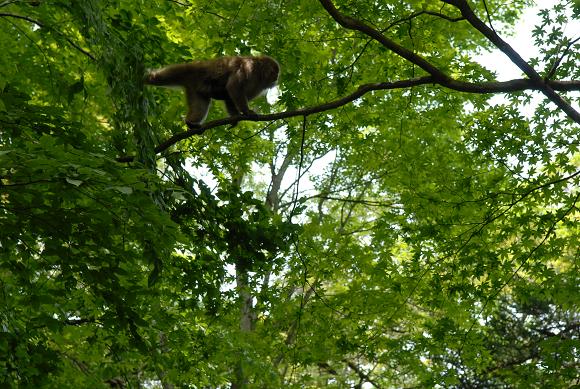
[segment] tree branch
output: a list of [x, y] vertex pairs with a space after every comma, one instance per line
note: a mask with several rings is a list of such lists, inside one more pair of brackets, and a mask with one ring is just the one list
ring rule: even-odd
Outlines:
[[[253, 115], [239, 116], [219, 119], [204, 123], [202, 126], [176, 134], [159, 144], [154, 150], [157, 155], [180, 141], [196, 135], [200, 135], [210, 129], [225, 125], [232, 125], [241, 121], [250, 121], [259, 122], [272, 121], [299, 116], [306, 116], [331, 110], [345, 105], [372, 91], [408, 88], [424, 85], [440, 85], [456, 91], [479, 94], [506, 93], [540, 89], [537, 84], [527, 79], [517, 79], [501, 82], [491, 82], [473, 83], [450, 79], [443, 84], [439, 82], [431, 75], [417, 78], [392, 82], [372, 83], [362, 85], [354, 92], [342, 98], [316, 106], [296, 110], [264, 115]], [[573, 91], [580, 90], [580, 81], [548, 81], [547, 83], [556, 90], [567, 91]], [[119, 162], [131, 162], [136, 158], [132, 156], [123, 156], [115, 159]]]
[[[513, 63], [517, 65], [529, 78], [536, 88], [553, 102], [575, 122], [580, 124], [580, 114], [556, 92], [520, 55], [496, 34], [494, 30], [489, 27], [475, 15], [465, 0], [440, 0], [446, 3], [455, 6], [469, 23], [479, 31], [499, 49], [507, 55]], [[331, 0], [319, 0], [327, 12], [342, 26], [348, 29], [359, 31], [374, 39], [385, 47], [424, 70], [434, 78], [434, 82], [452, 89], [457, 89], [452, 86], [453, 80], [442, 71], [425, 59], [388, 38], [379, 31], [364, 22], [340, 13], [334, 5]]]
[[569, 42], [564, 49], [561, 55], [555, 60], [550, 69], [544, 78], [545, 80], [550, 79], [553, 77], [556, 72], [557, 69], [561, 62], [567, 54], [572, 45], [573, 45], [580, 40], [580, 37], [577, 38]]
[[9, 17], [23, 20], [27, 21], [36, 25], [40, 28], [46, 28], [54, 32], [63, 38], [72, 46], [77, 50], [95, 62], [96, 59], [92, 54], [81, 47], [61, 32], [57, 30], [52, 27], [45, 25], [41, 22], [37, 20], [31, 18], [27, 16], [9, 13], [0, 13], [0, 17]]
[[8, 13], [0, 13], [0, 17], [9, 17], [24, 20], [37, 25], [39, 27], [43, 27], [43, 24], [27, 16], [20, 15], [16, 14]]
[[447, 15], [436, 12], [430, 11], [420, 11], [415, 14], [416, 16], [424, 14], [444, 19], [451, 22], [458, 22], [464, 20], [464, 17], [456, 17], [454, 18]]
[[428, 15], [440, 18], [452, 22], [458, 22], [466, 19], [462, 16], [454, 18], [444, 14], [436, 12], [430, 11], [420, 11], [412, 13], [408, 16], [395, 21], [391, 23], [385, 28], [381, 30], [381, 34], [389, 30], [394, 26], [402, 23], [403, 22], [408, 22], [416, 18], [424, 15]]
[[388, 49], [418, 66], [434, 77], [437, 83], [445, 83], [449, 78], [446, 74], [422, 57], [400, 45], [385, 36], [379, 31], [361, 21], [342, 14], [337, 10], [331, 0], [319, 0], [322, 5], [329, 14], [342, 26], [348, 29], [359, 31], [371, 37]]
[[381, 388], [381, 385], [380, 385], [375, 381], [366, 373], [358, 366], [352, 361], [346, 359], [343, 361], [345, 361], [349, 368], [353, 370], [359, 377], [363, 382], [367, 382], [371, 384], [375, 387], [377, 388]]

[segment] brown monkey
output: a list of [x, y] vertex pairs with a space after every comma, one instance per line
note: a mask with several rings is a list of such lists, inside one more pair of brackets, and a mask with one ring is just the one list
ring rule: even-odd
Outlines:
[[189, 128], [198, 127], [206, 117], [210, 106], [211, 99], [224, 100], [229, 116], [256, 114], [248, 107], [248, 101], [260, 95], [267, 89], [276, 85], [279, 73], [279, 64], [273, 59], [267, 56], [252, 57], [233, 56], [182, 64], [171, 65], [148, 73], [145, 83], [153, 85], [164, 86], [184, 86], [188, 110], [185, 121]]

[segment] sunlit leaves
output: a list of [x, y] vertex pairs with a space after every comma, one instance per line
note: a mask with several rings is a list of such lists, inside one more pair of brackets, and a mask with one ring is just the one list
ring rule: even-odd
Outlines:
[[[82, 2], [4, 2], [0, 9], [34, 20], [0, 16], [0, 127], [0, 381], [4, 386], [99, 387], [107, 385], [224, 387], [245, 381], [248, 387], [534, 387], [567, 387], [574, 383], [578, 343], [578, 191], [579, 181], [578, 130], [558, 109], [530, 92], [509, 94], [491, 104], [488, 96], [458, 93], [432, 85], [368, 93], [343, 107], [318, 114], [267, 123], [242, 122], [234, 127], [220, 127], [179, 142], [158, 155], [152, 149], [170, 136], [184, 130], [182, 94], [142, 86], [145, 68], [224, 55], [268, 53], [281, 63], [280, 95], [274, 106], [258, 99], [252, 104], [261, 114], [308, 107], [344, 97], [366, 83], [392, 82], [418, 76], [422, 71], [361, 32], [342, 29], [317, 1], [198, 1], [136, 2], [87, 0]], [[474, 54], [490, 46], [451, 6], [432, 1], [380, 2], [335, 0], [339, 11], [360, 19], [404, 47], [429, 59], [447, 74], [469, 82], [493, 81], [496, 76], [473, 61]], [[562, 4], [541, 12], [541, 24], [533, 33], [541, 54], [531, 62], [541, 74], [555, 80], [579, 78], [578, 49], [565, 27], [578, 9]], [[527, 1], [468, 2], [482, 19], [505, 35]], [[225, 116], [225, 111], [219, 102], [212, 107], [209, 120]], [[121, 163], [114, 158], [134, 154], [139, 162]], [[243, 314], [252, 326], [240, 331]]]

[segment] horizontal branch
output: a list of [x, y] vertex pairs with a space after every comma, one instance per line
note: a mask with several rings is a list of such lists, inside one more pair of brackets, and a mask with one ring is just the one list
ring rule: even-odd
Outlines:
[[[296, 110], [264, 115], [250, 115], [224, 118], [207, 122], [198, 128], [194, 128], [176, 134], [159, 144], [154, 150], [157, 155], [182, 140], [201, 134], [210, 129], [225, 125], [233, 125], [240, 121], [267, 122], [293, 117], [307, 116], [335, 109], [345, 105], [372, 91], [401, 89], [427, 85], [439, 85], [456, 91], [479, 94], [506, 93], [540, 89], [537, 84], [527, 79], [515, 79], [510, 81], [473, 83], [450, 79], [443, 83], [437, 83], [435, 77], [427, 76], [412, 79], [390, 82], [363, 84], [354, 92], [342, 98], [316, 106]], [[575, 91], [580, 90], [580, 81], [548, 81], [549, 85], [556, 90], [563, 91]], [[115, 159], [119, 162], [130, 162], [134, 161], [134, 156], [124, 156]]]
[[[542, 87], [538, 85], [530, 79], [515, 79], [507, 81], [495, 81], [476, 83], [467, 82], [451, 79], [449, 82], [441, 85], [453, 90], [471, 93], [482, 94], [507, 93], [518, 92], [529, 90], [541, 91]], [[547, 80], [545, 83], [555, 90], [564, 92], [569, 91], [580, 91], [580, 81], [572, 80], [567, 81]]]
[[418, 12], [413, 15], [418, 16], [419, 16], [424, 14], [437, 17], [452, 22], [458, 22], [464, 20], [464, 16], [458, 17], [451, 17], [447, 15], [436, 12], [430, 11], [420, 11]]
[[404, 22], [409, 22], [421, 16], [426, 15], [433, 16], [439, 18], [444, 19], [451, 22], [458, 22], [466, 19], [462, 16], [453, 18], [447, 15], [436, 12], [428, 11], [422, 11], [415, 12], [403, 18], [397, 20], [391, 23], [385, 28], [381, 29], [382, 33], [389, 30], [394, 26], [400, 24]]

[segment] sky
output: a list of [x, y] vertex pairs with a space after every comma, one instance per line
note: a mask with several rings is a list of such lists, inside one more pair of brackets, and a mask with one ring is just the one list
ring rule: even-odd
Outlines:
[[[538, 0], [533, 7], [526, 9], [523, 13], [515, 27], [515, 34], [511, 36], [506, 35], [500, 31], [500, 36], [507, 42], [527, 61], [538, 54], [538, 50], [535, 46], [532, 31], [539, 22], [538, 12], [542, 9], [551, 8], [561, 0]], [[516, 78], [522, 78], [522, 72], [502, 53], [498, 50], [494, 50], [492, 53], [488, 53], [478, 56], [476, 60], [487, 68], [496, 72], [498, 76], [498, 81], [503, 81]], [[580, 21], [576, 20], [575, 22], [570, 21], [565, 30], [567, 36], [572, 39], [580, 36]]]
[[[499, 29], [499, 35], [505, 41], [525, 60], [529, 63], [529, 59], [538, 56], [539, 52], [535, 44], [532, 32], [536, 25], [540, 23], [541, 18], [537, 15], [541, 9], [550, 9], [562, 0], [537, 0], [533, 6], [525, 10], [519, 20], [514, 27], [514, 34], [510, 35]], [[505, 81], [520, 78], [525, 78], [522, 71], [510, 61], [508, 57], [497, 49], [490, 52], [484, 53], [475, 57], [476, 61], [496, 73], [497, 81]], [[580, 37], [580, 20], [573, 20], [570, 18], [564, 30], [565, 35], [570, 39], [574, 39]], [[531, 116], [537, 106], [543, 98], [540, 92], [534, 92], [531, 104], [522, 108], [522, 113], [526, 116]], [[497, 94], [489, 99], [489, 104], [492, 105], [505, 103], [506, 99], [504, 94]], [[540, 73], [546, 69], [541, 68], [535, 69]], [[574, 108], [579, 109], [579, 107], [573, 104]]]

